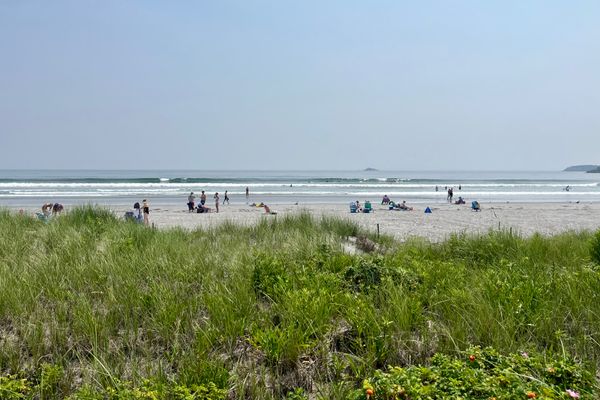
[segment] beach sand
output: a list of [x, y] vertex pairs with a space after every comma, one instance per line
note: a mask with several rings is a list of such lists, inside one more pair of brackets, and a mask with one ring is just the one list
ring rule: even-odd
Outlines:
[[[372, 231], [376, 231], [378, 223], [381, 234], [391, 235], [400, 240], [406, 240], [412, 237], [421, 237], [436, 242], [443, 240], [453, 233], [479, 234], [494, 229], [511, 229], [516, 233], [529, 236], [537, 232], [543, 235], [550, 235], [568, 231], [595, 230], [600, 228], [600, 203], [497, 203], [493, 204], [483, 204], [480, 212], [472, 212], [469, 205], [438, 204], [432, 207], [434, 213], [428, 214], [423, 213], [425, 206], [417, 205], [414, 211], [389, 211], [386, 207], [374, 204], [375, 212], [368, 214], [351, 214], [347, 205], [337, 204], [281, 205], [271, 207], [278, 215], [266, 215], [263, 208], [240, 205], [222, 205], [219, 213], [200, 214], [188, 213], [181, 205], [165, 206], [151, 209], [150, 221], [160, 228], [181, 227], [189, 229], [213, 227], [226, 221], [245, 225], [254, 224], [263, 219], [279, 218], [307, 211], [316, 217], [327, 216], [343, 218], [357, 223], [361, 226]], [[127, 209], [114, 207], [113, 211], [121, 217]]]

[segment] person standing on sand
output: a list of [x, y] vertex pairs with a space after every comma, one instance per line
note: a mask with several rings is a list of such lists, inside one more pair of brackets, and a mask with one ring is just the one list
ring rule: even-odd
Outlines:
[[194, 205], [195, 199], [194, 191], [193, 193], [192, 191], [188, 197], [188, 211], [193, 213], [195, 204]]
[[145, 225], [149, 225], [149, 204], [145, 198], [142, 203], [142, 207], [144, 223]]
[[218, 213], [219, 211], [219, 203], [220, 197], [219, 199], [219, 194], [217, 191], [214, 196], [216, 212]]
[[246, 187], [245, 191], [246, 201], [247, 206], [249, 202], [249, 187]]
[[205, 191], [203, 191], [201, 192], [200, 201], [201, 205], [204, 206], [206, 202], [206, 196]]
[[228, 192], [227, 189], [224, 194], [223, 206], [225, 203], [226, 201], [229, 206], [229, 201]]

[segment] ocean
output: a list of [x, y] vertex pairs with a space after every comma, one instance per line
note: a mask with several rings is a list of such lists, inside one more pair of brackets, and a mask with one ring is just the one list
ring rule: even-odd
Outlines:
[[580, 172], [522, 171], [216, 171], [180, 170], [0, 170], [0, 206], [37, 206], [47, 202], [58, 202], [67, 205], [79, 204], [126, 205], [146, 198], [154, 204], [185, 204], [189, 193], [194, 191], [198, 196], [203, 189], [210, 200], [216, 191], [222, 195], [227, 190], [232, 203], [245, 204], [245, 187], [249, 188], [251, 202], [263, 202], [271, 204], [345, 203], [357, 200], [378, 202], [386, 193], [392, 200], [432, 204], [446, 202], [446, 188], [454, 187], [454, 198], [462, 197], [469, 201], [476, 200], [480, 202], [600, 202], [600, 175]]

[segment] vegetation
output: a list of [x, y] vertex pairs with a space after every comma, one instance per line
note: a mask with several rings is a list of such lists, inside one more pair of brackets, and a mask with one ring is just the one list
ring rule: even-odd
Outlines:
[[[480, 237], [454, 236], [439, 245], [418, 240], [402, 243], [365, 233], [350, 222], [324, 218], [315, 221], [309, 214], [265, 220], [252, 228], [224, 224], [207, 231], [155, 230], [116, 219], [110, 212], [84, 207], [46, 223], [0, 210], [0, 398], [142, 399], [258, 399], [435, 398], [450, 387], [457, 398], [527, 398], [528, 391], [540, 398], [564, 398], [571, 389], [583, 398], [597, 398], [598, 382], [593, 378], [600, 364], [600, 234], [570, 233], [552, 237], [523, 238], [503, 230]], [[351, 246], [360, 247], [357, 255], [346, 251]]]

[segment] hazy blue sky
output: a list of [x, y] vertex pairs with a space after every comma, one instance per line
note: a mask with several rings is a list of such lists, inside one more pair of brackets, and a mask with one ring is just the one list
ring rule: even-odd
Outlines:
[[558, 1], [248, 1], [48, 1], [0, 0], [0, 168], [87, 168], [302, 169], [361, 169], [368, 166], [386, 169], [559, 169], [574, 163], [600, 162], [600, 2]]

